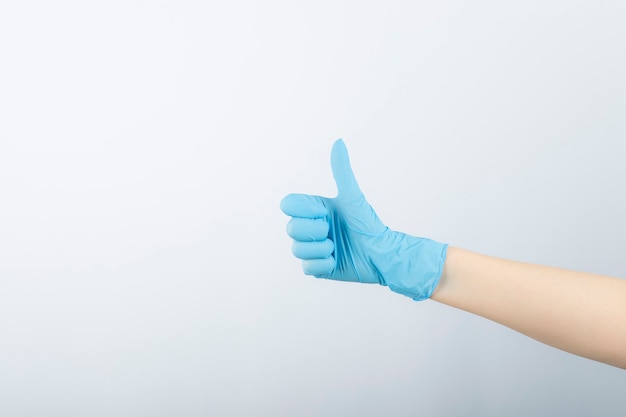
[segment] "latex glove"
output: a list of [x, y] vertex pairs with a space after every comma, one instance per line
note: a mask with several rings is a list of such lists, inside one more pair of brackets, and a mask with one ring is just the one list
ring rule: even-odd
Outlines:
[[304, 273], [320, 278], [387, 285], [391, 290], [418, 300], [423, 300], [430, 297], [440, 279], [446, 257], [447, 245], [429, 239], [412, 236], [391, 230], [383, 224], [366, 200], [359, 187], [353, 174], [344, 142], [340, 138], [333, 146], [331, 154], [331, 167], [338, 190], [338, 197], [332, 198], [301, 194], [290, 194], [281, 201], [281, 210], [292, 218], [287, 225], [287, 234], [294, 239], [292, 250], [294, 255], [301, 259]]

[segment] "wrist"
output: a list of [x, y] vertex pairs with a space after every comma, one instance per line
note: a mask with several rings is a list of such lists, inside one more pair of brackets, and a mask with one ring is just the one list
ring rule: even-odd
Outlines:
[[443, 267], [441, 276], [439, 281], [431, 296], [433, 300], [441, 302], [449, 298], [449, 294], [454, 283], [454, 265], [458, 249], [454, 247], [449, 247]]

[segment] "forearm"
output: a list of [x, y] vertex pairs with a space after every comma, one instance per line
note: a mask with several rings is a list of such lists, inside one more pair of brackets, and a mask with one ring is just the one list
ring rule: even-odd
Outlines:
[[502, 324], [544, 343], [572, 353], [626, 369], [626, 280], [616, 278], [506, 260], [473, 253], [462, 249], [449, 247], [442, 278], [430, 299], [482, 316]]

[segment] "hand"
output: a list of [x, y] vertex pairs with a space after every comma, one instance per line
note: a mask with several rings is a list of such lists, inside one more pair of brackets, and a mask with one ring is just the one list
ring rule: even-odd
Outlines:
[[392, 290], [420, 301], [430, 297], [440, 278], [446, 257], [447, 245], [423, 238], [415, 237], [391, 230], [383, 224], [366, 200], [359, 187], [352, 171], [344, 142], [340, 138], [333, 146], [331, 154], [331, 167], [338, 191], [337, 197], [331, 198], [301, 194], [290, 194], [281, 201], [281, 210], [292, 218], [287, 225], [287, 234], [294, 239], [292, 250], [294, 255], [301, 259], [304, 273], [320, 278], [378, 284], [388, 286]]

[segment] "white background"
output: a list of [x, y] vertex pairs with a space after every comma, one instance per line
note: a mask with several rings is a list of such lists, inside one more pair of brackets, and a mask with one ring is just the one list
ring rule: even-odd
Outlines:
[[624, 277], [626, 114], [626, 6], [623, 1], [427, 2], [401, 1], [178, 1], [34, 2], [5, 0], [0, 5], [0, 414], [4, 416], [415, 416], [623, 415], [626, 404], [626, 372], [561, 352], [486, 320], [431, 301], [417, 303], [381, 287], [318, 280], [303, 276], [284, 230], [287, 219], [278, 209], [279, 200], [289, 192], [335, 195], [328, 157], [333, 140], [345, 139], [360, 186], [383, 220], [392, 228], [496, 256]]

